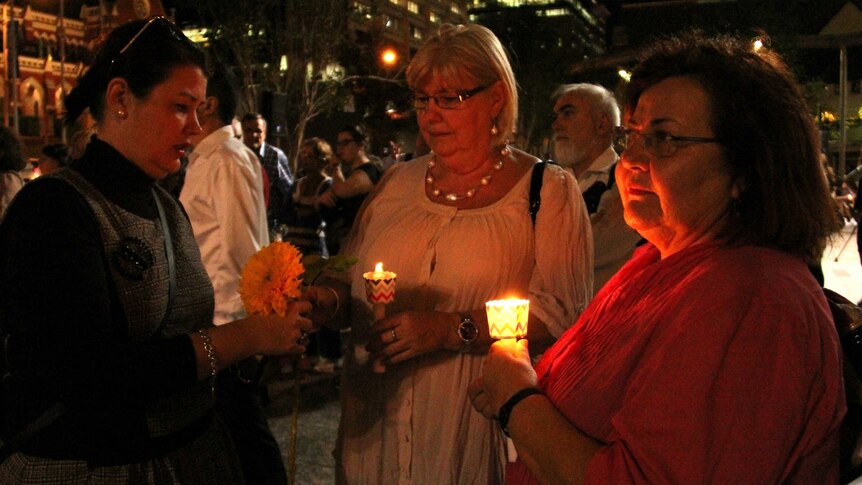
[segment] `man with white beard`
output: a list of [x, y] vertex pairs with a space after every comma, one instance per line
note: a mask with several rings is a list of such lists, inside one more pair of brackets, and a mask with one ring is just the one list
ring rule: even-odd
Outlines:
[[575, 175], [590, 215], [594, 244], [594, 291], [598, 292], [601, 288], [629, 258], [642, 238], [624, 222], [622, 205], [618, 189], [614, 179], [614, 170], [619, 157], [613, 148], [614, 128], [620, 124], [620, 110], [612, 93], [598, 85], [581, 83], [564, 85], [557, 89], [552, 97], [555, 101], [553, 123], [555, 158], [560, 165]]

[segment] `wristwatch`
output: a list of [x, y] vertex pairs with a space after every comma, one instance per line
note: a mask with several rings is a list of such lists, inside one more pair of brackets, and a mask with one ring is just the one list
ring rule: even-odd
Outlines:
[[461, 316], [461, 320], [458, 327], [457, 332], [462, 342], [462, 349], [469, 347], [479, 336], [479, 329], [475, 322], [469, 313], [463, 313]]

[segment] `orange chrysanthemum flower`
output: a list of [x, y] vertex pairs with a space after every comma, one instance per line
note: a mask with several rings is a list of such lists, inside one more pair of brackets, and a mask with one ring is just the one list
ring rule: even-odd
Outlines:
[[284, 317], [288, 301], [299, 297], [301, 293], [300, 288], [302, 281], [301, 277], [305, 270], [301, 262], [301, 255], [297, 248], [286, 242], [273, 242], [251, 257], [243, 269], [239, 286], [239, 293], [245, 308], [249, 314], [268, 315], [273, 312]]

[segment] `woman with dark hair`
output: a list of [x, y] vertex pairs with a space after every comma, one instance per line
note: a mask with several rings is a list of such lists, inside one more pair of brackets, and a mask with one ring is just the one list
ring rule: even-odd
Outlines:
[[805, 263], [817, 263], [836, 222], [819, 158], [819, 138], [797, 84], [781, 59], [769, 50], [753, 51], [746, 40], [710, 38], [694, 33], [654, 44], [633, 73], [625, 100], [625, 127], [618, 129], [618, 142], [624, 149], [616, 171], [626, 222], [649, 242], [606, 284], [573, 327], [532, 368], [525, 341], [496, 343], [486, 359], [483, 376], [470, 386], [474, 407], [488, 417], [496, 417], [515, 443], [519, 460], [507, 469], [507, 483], [838, 483], [839, 430], [845, 407], [840, 347], [826, 298]]
[[[382, 175], [381, 167], [370, 159], [366, 151], [369, 141], [364, 131], [356, 126], [346, 125], [337, 133], [336, 150], [336, 157], [330, 157], [330, 169], [332, 181], [331, 187], [319, 197], [318, 205], [328, 222], [330, 251], [334, 254], [339, 252], [341, 246], [352, 227], [360, 207]], [[342, 169], [342, 161], [347, 167], [346, 174]]]
[[67, 165], [69, 160], [69, 148], [64, 144], [59, 143], [55, 144], [48, 144], [42, 147], [42, 154], [37, 165], [40, 175], [47, 175], [52, 173]]
[[[157, 180], [178, 169], [191, 137], [201, 132], [195, 111], [207, 99], [204, 55], [170, 21], [159, 17], [120, 26], [107, 37], [89, 70], [65, 99], [70, 121], [88, 109], [99, 127], [82, 157], [67, 169], [38, 179], [22, 190], [0, 228], [0, 328], [4, 334], [2, 440], [19, 444], [18, 450], [0, 466], [0, 483], [242, 483], [242, 474], [230, 438], [212, 411], [216, 374], [220, 369], [254, 354], [279, 354], [303, 352], [298, 340], [311, 323], [298, 313], [311, 309], [308, 303], [290, 303], [286, 316], [250, 317], [213, 328], [213, 289], [201, 262], [188, 219], [175, 199], [155, 184]], [[38, 422], [35, 432], [21, 433], [22, 428]]]
[[24, 182], [19, 172], [25, 168], [26, 162], [21, 153], [21, 147], [18, 139], [11, 130], [0, 125], [0, 221], [2, 221], [6, 210], [15, 196], [23, 187]]

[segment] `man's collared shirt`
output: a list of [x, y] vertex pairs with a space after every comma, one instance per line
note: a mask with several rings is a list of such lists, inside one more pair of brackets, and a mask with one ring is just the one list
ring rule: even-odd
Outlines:
[[215, 307], [214, 324], [220, 325], [244, 316], [243, 306], [238, 293], [238, 287], [241, 270], [249, 258], [269, 242], [263, 188], [263, 178], [256, 155], [240, 141], [234, 138], [232, 128], [227, 125], [213, 132], [198, 144], [190, 155], [185, 182], [180, 199], [190, 219], [202, 260], [215, 291]]
[[265, 170], [270, 181], [271, 189], [275, 188], [284, 199], [290, 195], [293, 179], [288, 160], [284, 152], [280, 149], [265, 142], [262, 142], [258, 153], [258, 157]]
[[610, 171], [619, 158], [612, 147], [608, 147], [581, 175], [577, 177], [579, 187], [582, 193], [589, 189], [595, 182], [601, 182], [608, 184], [610, 177]]

